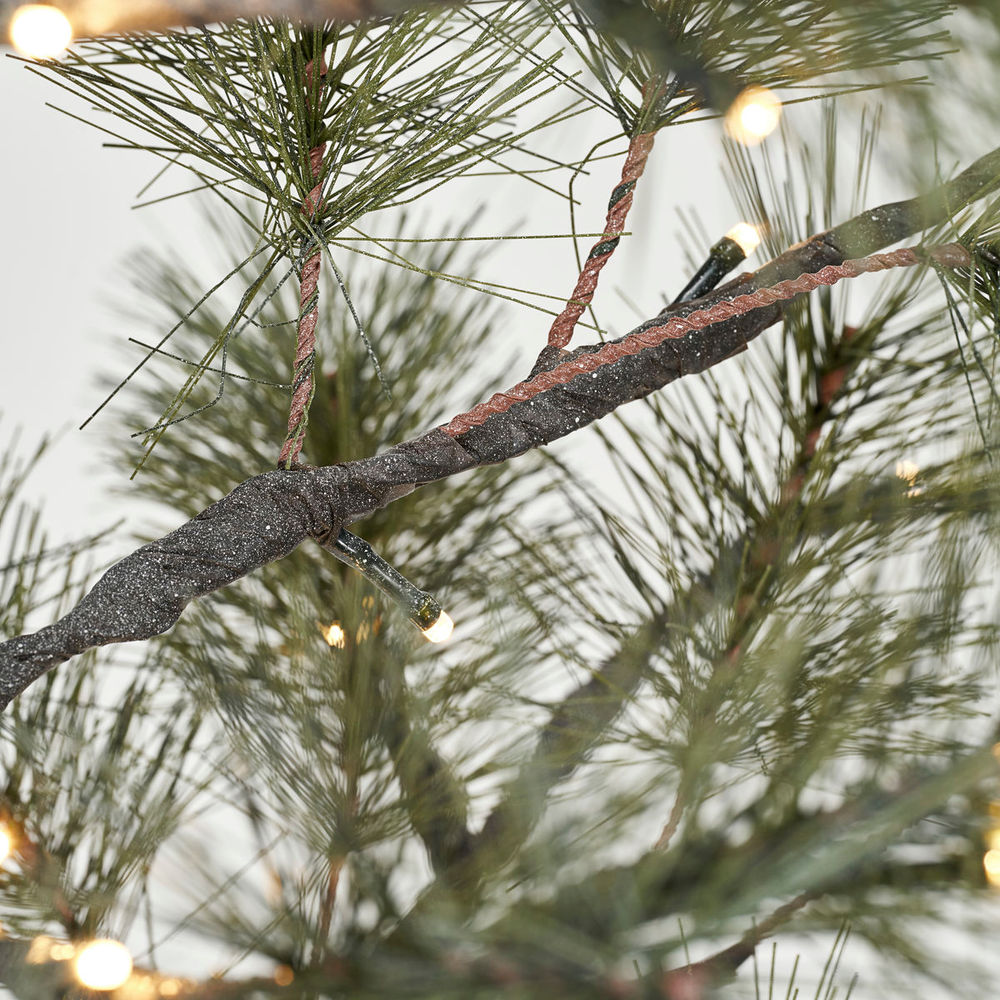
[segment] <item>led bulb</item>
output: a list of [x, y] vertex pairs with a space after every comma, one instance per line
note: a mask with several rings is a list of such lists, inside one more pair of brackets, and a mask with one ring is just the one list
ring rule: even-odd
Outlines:
[[750, 223], [740, 222], [726, 233], [726, 237], [739, 245], [745, 256], [750, 256], [756, 249], [761, 241], [760, 231]]
[[[403, 607], [412, 623], [421, 630], [430, 642], [443, 642], [449, 638], [454, 628], [453, 622], [433, 596], [422, 591], [404, 577], [371, 547], [368, 542], [342, 529], [335, 540], [320, 543], [340, 559], [356, 568], [372, 583]], [[358, 641], [377, 631], [380, 620], [376, 619], [373, 628], [364, 623], [358, 634]]]
[[896, 462], [895, 471], [895, 475], [906, 482], [909, 488], [905, 491], [905, 495], [912, 498], [918, 496], [923, 492], [923, 488], [915, 485], [920, 470], [917, 464], [909, 460], [902, 460]]
[[10, 39], [15, 49], [23, 55], [33, 59], [53, 59], [62, 54], [74, 38], [72, 25], [61, 9], [45, 4], [26, 4], [16, 9], [10, 23]]
[[428, 627], [422, 630], [423, 634], [428, 641], [435, 643], [441, 643], [447, 641], [451, 636], [454, 630], [454, 624], [449, 615], [442, 610], [437, 619]]
[[10, 833], [4, 826], [0, 825], [0, 865], [13, 853], [13, 839]]
[[987, 880], [993, 887], [1000, 887], [1000, 850], [992, 849], [986, 852], [983, 858], [983, 866]]
[[81, 984], [90, 989], [100, 991], [108, 991], [115, 990], [126, 982], [131, 974], [133, 965], [131, 957], [124, 945], [117, 941], [109, 939], [98, 939], [87, 944], [78, 953], [75, 962], [75, 973]]
[[781, 102], [772, 91], [761, 87], [750, 87], [740, 93], [726, 112], [724, 125], [728, 135], [737, 141], [746, 145], [754, 145], [760, 142], [776, 128], [781, 114]]
[[341, 649], [345, 648], [346, 642], [346, 634], [342, 626], [338, 622], [334, 622], [327, 626], [320, 625], [320, 631], [328, 645], [332, 647]]

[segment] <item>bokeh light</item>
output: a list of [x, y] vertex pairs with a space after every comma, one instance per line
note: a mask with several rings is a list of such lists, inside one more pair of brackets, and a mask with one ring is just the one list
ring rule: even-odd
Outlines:
[[33, 59], [55, 59], [64, 52], [73, 39], [73, 27], [66, 15], [56, 7], [45, 4], [27, 4], [16, 9], [11, 19], [9, 32], [11, 42], [19, 53]]

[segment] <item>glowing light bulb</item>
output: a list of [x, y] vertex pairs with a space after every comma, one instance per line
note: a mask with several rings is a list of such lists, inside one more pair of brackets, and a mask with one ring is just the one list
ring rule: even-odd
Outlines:
[[742, 221], [730, 229], [725, 236], [711, 247], [708, 257], [671, 304], [675, 305], [699, 298], [715, 288], [730, 271], [741, 263], [754, 251], [761, 241], [761, 237], [757, 227]]
[[0, 824], [0, 865], [13, 853], [13, 839], [11, 834], [6, 827]]
[[[410, 620], [431, 642], [443, 642], [451, 635], [454, 626], [450, 618], [443, 612], [439, 603], [433, 596], [420, 590], [377, 553], [368, 542], [342, 529], [334, 542], [322, 543], [324, 547], [342, 561], [357, 568], [367, 579], [404, 608]], [[359, 642], [370, 635], [378, 632], [380, 621], [377, 617], [373, 626], [363, 625], [357, 636]]]
[[987, 880], [993, 887], [1000, 887], [1000, 850], [992, 849], [986, 852], [983, 858], [983, 866]]
[[727, 134], [732, 138], [746, 145], [753, 145], [760, 142], [775, 129], [780, 119], [782, 103], [773, 92], [763, 87], [750, 87], [741, 92], [734, 101], [726, 113], [724, 124]]
[[295, 977], [293, 969], [286, 965], [278, 965], [275, 970], [273, 976], [276, 985], [284, 987], [289, 985], [293, 982]]
[[346, 634], [341, 625], [337, 622], [333, 622], [328, 626], [324, 626], [319, 623], [320, 631], [328, 645], [332, 647], [341, 649], [345, 648], [346, 642]]
[[726, 237], [732, 240], [739, 245], [746, 257], [752, 254], [761, 242], [761, 236], [757, 227], [741, 221], [726, 233]]
[[10, 22], [10, 40], [17, 51], [32, 59], [53, 59], [62, 54], [74, 38], [72, 25], [64, 13], [56, 7], [45, 4], [26, 4], [16, 9]]
[[908, 497], [914, 497], [920, 495], [923, 491], [923, 489], [915, 485], [917, 477], [919, 473], [919, 466], [914, 462], [907, 460], [902, 460], [896, 462], [895, 471], [895, 475], [906, 482], [909, 487], [904, 494]]
[[422, 629], [423, 634], [428, 641], [435, 643], [439, 643], [447, 641], [451, 636], [454, 630], [454, 622], [446, 612], [442, 611], [434, 623], [425, 629]]
[[115, 990], [126, 982], [131, 974], [133, 965], [131, 957], [124, 945], [117, 941], [109, 939], [98, 939], [87, 944], [78, 953], [75, 962], [75, 973], [81, 984], [90, 989], [100, 991], [108, 991]]

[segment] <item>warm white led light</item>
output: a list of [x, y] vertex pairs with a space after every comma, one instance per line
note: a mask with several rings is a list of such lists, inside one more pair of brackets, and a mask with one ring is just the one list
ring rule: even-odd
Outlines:
[[117, 941], [109, 939], [99, 939], [90, 942], [79, 951], [74, 964], [75, 973], [81, 984], [92, 990], [105, 991], [115, 990], [126, 982], [131, 974], [133, 965], [131, 957], [124, 945]]
[[451, 636], [454, 630], [454, 623], [450, 617], [446, 612], [442, 611], [436, 621], [426, 629], [422, 630], [423, 634], [428, 641], [435, 643], [440, 643], [448, 640]]
[[746, 145], [753, 145], [760, 142], [775, 129], [780, 119], [782, 103], [772, 91], [761, 87], [750, 87], [741, 92], [734, 101], [726, 113], [724, 126], [730, 137]]
[[725, 236], [737, 243], [743, 251], [745, 256], [750, 256], [756, 249], [762, 240], [759, 230], [754, 226], [745, 222], [739, 222]]
[[13, 839], [9, 831], [0, 824], [0, 865], [13, 853]]
[[329, 646], [341, 649], [345, 648], [346, 642], [346, 634], [342, 626], [338, 622], [334, 622], [327, 626], [320, 625], [320, 630], [325, 640]]
[[26, 4], [16, 9], [10, 22], [10, 40], [17, 51], [32, 59], [52, 59], [62, 54], [74, 38], [72, 24], [63, 12], [54, 6], [43, 4]]
[[986, 852], [983, 858], [983, 865], [985, 874], [988, 882], [995, 887], [1000, 887], [1000, 850], [992, 849]]
[[908, 483], [909, 487], [906, 491], [906, 497], [914, 497], [919, 495], [923, 492], [922, 488], [915, 486], [919, 471], [917, 464], [909, 460], [902, 460], [896, 462], [895, 471], [896, 476]]

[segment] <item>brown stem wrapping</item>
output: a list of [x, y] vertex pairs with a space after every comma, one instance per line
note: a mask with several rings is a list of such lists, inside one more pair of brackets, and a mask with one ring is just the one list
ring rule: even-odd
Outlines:
[[[305, 262], [300, 273], [300, 296], [296, 351], [293, 368], [293, 386], [286, 435], [278, 460], [278, 468], [291, 468], [298, 458], [302, 447], [309, 408], [314, 392], [316, 349], [315, 331], [318, 321], [318, 287], [322, 256], [321, 248], [317, 246]], [[302, 207], [302, 213], [313, 221], [321, 208], [322, 196], [322, 164], [326, 146], [326, 142], [315, 145], [309, 152], [310, 171], [314, 184]], [[312, 86], [313, 62], [306, 66], [307, 88]], [[321, 74], [325, 76], [328, 67], [322, 62]]]
[[599, 241], [592, 247], [571, 297], [563, 311], [552, 324], [548, 337], [550, 347], [563, 348], [569, 343], [577, 321], [593, 298], [601, 271], [618, 245], [628, 212], [632, 204], [635, 186], [642, 174], [654, 143], [655, 133], [642, 133], [633, 137], [630, 142], [620, 181], [611, 195], [603, 234]]

